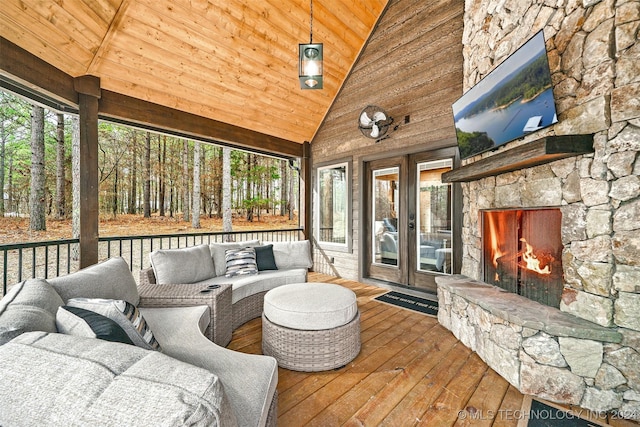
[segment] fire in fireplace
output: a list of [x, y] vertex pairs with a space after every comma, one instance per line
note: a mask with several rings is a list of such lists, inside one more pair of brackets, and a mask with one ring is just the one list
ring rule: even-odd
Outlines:
[[482, 229], [484, 281], [543, 304], [558, 308], [563, 288], [561, 227], [561, 211], [555, 208], [536, 209], [486, 210], [482, 212]]

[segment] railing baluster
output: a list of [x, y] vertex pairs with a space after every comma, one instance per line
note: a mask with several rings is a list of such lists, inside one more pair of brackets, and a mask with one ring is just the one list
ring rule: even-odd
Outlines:
[[22, 280], [23, 261], [23, 252], [21, 247], [19, 250], [19, 257], [18, 276], [18, 282], [21, 282]]
[[32, 272], [31, 276], [32, 278], [36, 277], [36, 247], [32, 247]]

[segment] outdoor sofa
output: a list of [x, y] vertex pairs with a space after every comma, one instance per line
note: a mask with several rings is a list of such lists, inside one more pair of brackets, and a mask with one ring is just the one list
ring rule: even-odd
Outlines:
[[[60, 425], [107, 426], [135, 425], [254, 426], [277, 425], [277, 363], [272, 357], [239, 353], [217, 345], [202, 335], [211, 320], [209, 306], [151, 308], [137, 307], [140, 299], [137, 286], [126, 262], [121, 257], [111, 259], [69, 275], [47, 280], [31, 279], [14, 285], [0, 301], [0, 426]], [[71, 309], [78, 301], [127, 307], [140, 310], [123, 311], [113, 317], [105, 315], [83, 317]], [[135, 345], [112, 341], [122, 338], [123, 330], [131, 341], [143, 339], [143, 344]]]
[[[178, 249], [154, 250], [150, 255], [151, 267], [140, 271], [140, 286], [145, 287], [150, 284], [197, 284], [202, 286], [231, 284], [232, 296], [232, 331], [243, 324], [262, 315], [264, 296], [268, 291], [282, 285], [306, 282], [308, 269], [313, 266], [310, 242], [306, 240], [299, 241], [261, 242], [257, 240], [235, 243], [214, 243]], [[255, 248], [258, 272], [254, 274], [228, 274], [226, 257], [229, 250], [239, 250], [249, 247]]]

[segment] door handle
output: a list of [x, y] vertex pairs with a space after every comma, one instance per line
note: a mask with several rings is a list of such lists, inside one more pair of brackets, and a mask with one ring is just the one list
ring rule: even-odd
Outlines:
[[410, 222], [409, 221], [408, 226], [410, 230], [414, 230], [415, 228], [415, 224], [414, 222]]

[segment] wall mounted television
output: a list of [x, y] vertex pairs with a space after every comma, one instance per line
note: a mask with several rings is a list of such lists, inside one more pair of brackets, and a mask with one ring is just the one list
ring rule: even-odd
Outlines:
[[487, 151], [492, 150], [508, 142], [521, 138], [530, 133], [549, 126], [557, 122], [554, 96], [543, 32], [542, 29], [530, 39], [452, 105], [458, 145], [462, 159]]

